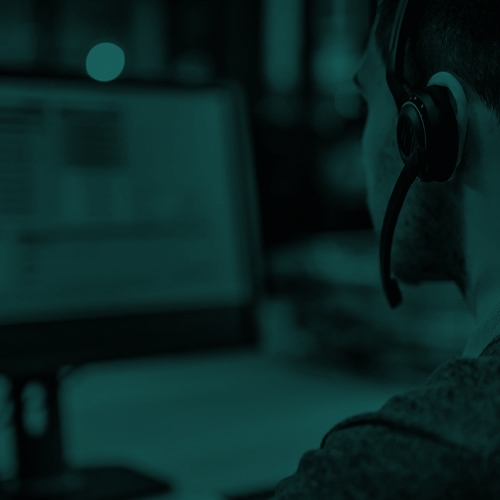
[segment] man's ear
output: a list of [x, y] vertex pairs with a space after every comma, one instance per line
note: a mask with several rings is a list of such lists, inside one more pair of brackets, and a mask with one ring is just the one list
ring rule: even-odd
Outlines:
[[453, 74], [443, 71], [435, 74], [431, 77], [427, 85], [428, 86], [434, 85], [447, 87], [453, 96], [452, 103], [451, 103], [454, 109], [459, 131], [459, 163], [461, 162], [467, 131], [469, 115], [468, 114], [468, 101], [463, 86]]

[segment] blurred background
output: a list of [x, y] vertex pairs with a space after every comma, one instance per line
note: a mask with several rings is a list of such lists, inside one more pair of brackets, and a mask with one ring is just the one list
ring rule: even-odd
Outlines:
[[[192, 352], [86, 364], [64, 378], [61, 395], [66, 455], [72, 463], [124, 462], [170, 481], [193, 498], [268, 498], [278, 481], [294, 473], [303, 452], [318, 447], [324, 434], [339, 421], [353, 414], [376, 410], [391, 396], [423, 382], [440, 362], [461, 353], [474, 325], [454, 285], [445, 283], [403, 288], [403, 306], [392, 312], [386, 302], [379, 279], [378, 247], [368, 214], [360, 142], [367, 111], [351, 80], [363, 54], [375, 12], [376, 0], [0, 0], [0, 72], [28, 75], [72, 75], [104, 82], [119, 80], [174, 81], [180, 86], [200, 85], [220, 80], [235, 82], [243, 93], [247, 111], [263, 267], [263, 286], [256, 305], [256, 335], [250, 345], [228, 349], [198, 348]], [[4, 412], [0, 459], [0, 479], [9, 480], [16, 476], [8, 379], [2, 384]]]

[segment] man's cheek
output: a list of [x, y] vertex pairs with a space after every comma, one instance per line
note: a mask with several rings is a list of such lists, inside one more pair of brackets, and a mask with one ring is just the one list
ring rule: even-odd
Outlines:
[[379, 156], [381, 153], [382, 149], [377, 137], [376, 132], [371, 121], [369, 121], [366, 126], [363, 135], [361, 145], [361, 150], [362, 162], [364, 170], [368, 195], [370, 197], [372, 197], [377, 187], [376, 184], [376, 180], [380, 175], [382, 164], [381, 166]]
[[375, 170], [376, 166], [372, 160], [370, 155], [363, 155], [363, 161], [362, 159], [363, 166], [365, 173], [366, 197], [366, 201], [373, 225], [376, 226], [376, 195], [377, 191], [376, 180], [376, 175]]

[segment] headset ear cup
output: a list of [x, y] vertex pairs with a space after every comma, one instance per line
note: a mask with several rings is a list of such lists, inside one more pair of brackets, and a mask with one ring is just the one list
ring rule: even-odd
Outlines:
[[426, 128], [427, 145], [426, 156], [428, 167], [428, 175], [430, 181], [445, 182], [451, 178], [457, 166], [459, 158], [459, 133], [457, 119], [452, 104], [453, 96], [448, 88], [441, 86], [429, 86], [423, 91], [418, 93], [425, 105], [427, 113]]

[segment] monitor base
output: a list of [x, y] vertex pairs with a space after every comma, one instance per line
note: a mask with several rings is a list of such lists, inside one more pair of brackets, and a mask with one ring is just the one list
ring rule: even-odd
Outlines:
[[[57, 371], [30, 376], [10, 376], [11, 388], [10, 398], [13, 408], [14, 454], [17, 458], [17, 472], [14, 478], [0, 482], [0, 500], [122, 500], [137, 499], [169, 492], [173, 489], [168, 483], [152, 478], [128, 468], [119, 466], [75, 468], [64, 459], [60, 398], [59, 390], [61, 374]], [[35, 416], [45, 414], [45, 421], [37, 429]]]
[[146, 476], [128, 468], [115, 466], [106, 467], [87, 467], [70, 470], [58, 476], [20, 481], [14, 479], [0, 482], [0, 500], [122, 500], [143, 499], [171, 492], [172, 488], [168, 483]]

